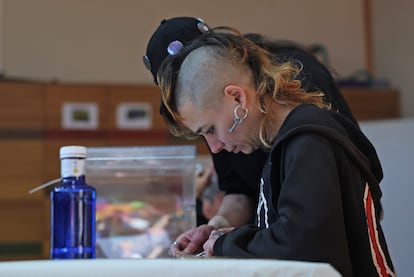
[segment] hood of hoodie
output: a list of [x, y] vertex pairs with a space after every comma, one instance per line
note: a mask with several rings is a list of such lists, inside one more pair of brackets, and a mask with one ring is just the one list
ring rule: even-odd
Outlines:
[[279, 130], [279, 134], [274, 138], [273, 147], [278, 147], [282, 141], [304, 132], [313, 132], [325, 136], [339, 145], [353, 158], [360, 168], [368, 182], [374, 198], [379, 200], [381, 196], [381, 191], [379, 187], [379, 183], [383, 177], [382, 167], [376, 151], [373, 145], [356, 124], [336, 111], [330, 110], [320, 109], [313, 105], [309, 104], [302, 104], [291, 111]]

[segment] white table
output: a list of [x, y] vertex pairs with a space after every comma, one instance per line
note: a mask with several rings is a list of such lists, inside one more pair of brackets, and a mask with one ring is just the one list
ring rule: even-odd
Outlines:
[[142, 276], [157, 277], [200, 277], [204, 276], [209, 277], [251, 277], [255, 276], [266, 277], [287, 277], [291, 276], [300, 277], [336, 277], [341, 275], [329, 265], [324, 263], [314, 263], [287, 261], [259, 259], [238, 259], [216, 258], [186, 258], [184, 259], [105, 259], [83, 260], [46, 260], [24, 261], [14, 261], [0, 262], [0, 276], [9, 277], [57, 277], [70, 277], [74, 276], [79, 277], [87, 276], [112, 277], [126, 277], [130, 276], [138, 277]]

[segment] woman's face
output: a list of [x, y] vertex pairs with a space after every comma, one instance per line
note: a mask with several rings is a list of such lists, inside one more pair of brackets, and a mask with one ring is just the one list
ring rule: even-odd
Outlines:
[[[212, 153], [217, 153], [223, 150], [230, 152], [237, 153], [241, 152], [247, 154], [251, 153], [260, 147], [259, 132], [259, 122], [254, 120], [255, 115], [249, 107], [249, 113], [247, 117], [242, 123], [237, 125], [232, 133], [228, 132], [234, 122], [234, 109], [238, 104], [233, 98], [224, 96], [222, 102], [217, 106], [207, 108], [203, 110], [198, 109], [190, 102], [185, 103], [179, 110], [184, 119], [183, 123], [196, 134], [202, 135], [205, 139]], [[242, 114], [242, 109], [240, 107], [239, 114]]]

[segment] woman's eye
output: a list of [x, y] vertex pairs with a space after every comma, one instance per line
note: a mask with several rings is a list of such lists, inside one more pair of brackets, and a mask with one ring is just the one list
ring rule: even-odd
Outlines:
[[206, 135], [209, 135], [214, 134], [214, 127], [211, 127], [206, 130]]

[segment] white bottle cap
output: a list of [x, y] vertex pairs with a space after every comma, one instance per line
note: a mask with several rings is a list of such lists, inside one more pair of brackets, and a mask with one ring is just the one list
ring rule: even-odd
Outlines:
[[62, 146], [60, 149], [60, 159], [67, 158], [86, 158], [87, 151], [86, 147], [82, 146]]

